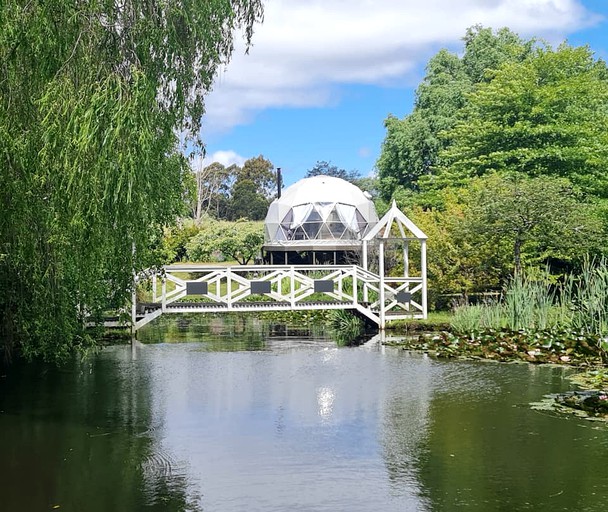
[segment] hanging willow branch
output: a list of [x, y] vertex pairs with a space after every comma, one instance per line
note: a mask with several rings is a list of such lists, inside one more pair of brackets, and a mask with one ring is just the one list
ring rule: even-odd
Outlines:
[[226, 64], [233, 50], [236, 30], [243, 29], [246, 43], [250, 43], [255, 23], [262, 20], [261, 0], [107, 0], [85, 1], [63, 0], [6, 0], [0, 10], [0, 269], [0, 350], [7, 356], [18, 350], [27, 356], [61, 360], [73, 347], [87, 345], [83, 319], [97, 316], [106, 308], [123, 306], [130, 292], [132, 272], [155, 262], [154, 241], [163, 225], [170, 223], [182, 208], [184, 173], [189, 172], [175, 133], [198, 144], [205, 97], [219, 66]]

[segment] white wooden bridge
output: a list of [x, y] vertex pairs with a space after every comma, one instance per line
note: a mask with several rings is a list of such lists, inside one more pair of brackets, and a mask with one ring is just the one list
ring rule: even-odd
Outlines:
[[[373, 322], [382, 330], [391, 319], [427, 318], [426, 237], [394, 204], [376, 226], [361, 241], [361, 265], [246, 265], [242, 266], [174, 265], [164, 267], [160, 271], [137, 278], [132, 301], [132, 327], [133, 333], [162, 314], [179, 313], [200, 313], [338, 309], [349, 309]], [[389, 249], [402, 260], [399, 277], [386, 275], [386, 254]], [[419, 265], [412, 269], [409, 252], [411, 242], [419, 245]], [[149, 296], [148, 302], [138, 302], [135, 288]], [[402, 246], [398, 251], [391, 249], [396, 241]]]
[[[134, 331], [136, 331], [162, 314], [183, 313], [251, 312], [256, 311], [349, 309], [357, 311], [383, 329], [387, 321], [408, 318], [426, 318], [426, 285], [424, 277], [383, 277], [355, 265], [282, 266], [278, 265], [233, 266], [175, 265], [165, 267], [162, 271], [149, 277], [150, 302], [134, 302], [132, 311]], [[140, 279], [140, 286], [145, 284]]]

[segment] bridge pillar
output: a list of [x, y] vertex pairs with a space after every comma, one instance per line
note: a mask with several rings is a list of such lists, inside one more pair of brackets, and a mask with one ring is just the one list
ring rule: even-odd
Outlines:
[[380, 322], [379, 329], [384, 330], [386, 326], [385, 303], [385, 267], [384, 244], [384, 240], [381, 239], [379, 245], [379, 286], [380, 290], [379, 297], [379, 314]]
[[131, 334], [133, 338], [136, 333], [135, 327], [137, 319], [137, 282], [135, 278], [133, 281], [133, 287], [131, 297]]

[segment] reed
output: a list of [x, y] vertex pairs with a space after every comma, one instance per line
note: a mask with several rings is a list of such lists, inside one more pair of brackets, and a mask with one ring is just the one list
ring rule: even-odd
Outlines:
[[502, 308], [504, 312], [505, 327], [511, 330], [533, 329], [538, 330], [544, 330], [550, 327], [551, 311], [554, 300], [554, 293], [551, 288], [547, 272], [539, 278], [531, 278], [524, 274], [515, 276], [506, 286], [503, 293], [504, 298]]
[[483, 329], [484, 327], [482, 319], [482, 309], [486, 306], [478, 305], [463, 305], [455, 308], [454, 315], [451, 320], [451, 325], [454, 330], [462, 333], [473, 332], [479, 329]]
[[551, 329], [571, 330], [604, 338], [608, 337], [608, 260], [604, 258], [597, 260], [586, 258], [578, 275], [566, 275], [559, 286], [553, 286], [547, 270], [540, 276], [518, 275], [511, 279], [504, 288], [500, 300], [478, 305], [468, 305], [459, 307], [455, 310], [452, 325], [453, 329], [458, 332], [471, 332], [487, 329], [497, 329], [545, 331]]
[[569, 305], [569, 313], [568, 320], [573, 328], [582, 332], [597, 334], [604, 337], [608, 334], [608, 261], [604, 258], [593, 260], [588, 258], [584, 261], [580, 275], [570, 279], [568, 285], [564, 287], [564, 302]]

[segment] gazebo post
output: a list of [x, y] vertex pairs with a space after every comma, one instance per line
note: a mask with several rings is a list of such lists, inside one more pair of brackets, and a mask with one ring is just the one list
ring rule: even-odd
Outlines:
[[[363, 239], [363, 245], [362, 249], [363, 253], [362, 256], [363, 262], [363, 269], [367, 271], [368, 269], [368, 241]], [[368, 288], [367, 283], [368, 282], [364, 281], [363, 288], [363, 300], [365, 303], [369, 303], [368, 292]]]
[[[404, 276], [406, 279], [410, 277], [409, 266], [409, 241], [404, 239], [403, 248], [404, 270]], [[404, 292], [409, 292], [410, 288], [409, 282], [407, 282], [404, 287]], [[409, 302], [405, 306], [405, 308], [408, 312], [410, 309], [410, 304]]]
[[386, 325], [385, 312], [385, 289], [384, 285], [385, 279], [384, 243], [384, 239], [380, 239], [379, 250], [379, 268], [380, 290], [379, 304], [380, 322], [379, 326], [380, 330], [384, 330]]
[[422, 238], [421, 243], [421, 264], [422, 286], [422, 297], [423, 317], [427, 318], [428, 309], [427, 306], [427, 255], [426, 240]]

